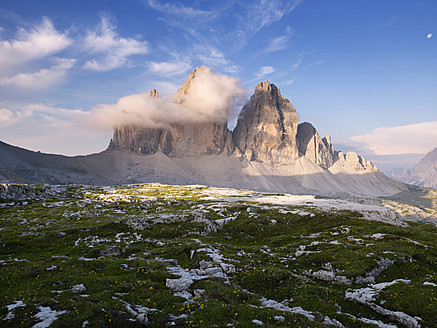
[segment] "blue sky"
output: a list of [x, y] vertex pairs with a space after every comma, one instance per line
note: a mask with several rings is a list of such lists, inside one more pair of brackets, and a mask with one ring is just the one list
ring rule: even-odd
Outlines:
[[82, 123], [92, 109], [101, 104], [115, 104], [119, 98], [157, 88], [161, 94], [173, 94], [195, 66], [207, 65], [215, 72], [238, 77], [250, 96], [257, 83], [266, 79], [277, 85], [298, 111], [300, 121], [310, 121], [322, 135], [329, 134], [338, 150], [355, 150], [387, 172], [394, 167], [410, 167], [426, 152], [437, 146], [437, 2], [433, 0], [384, 0], [352, 1], [348, 0], [236, 1], [160, 1], [156, 0], [108, 1], [38, 1], [4, 0], [0, 5], [0, 140], [29, 149], [72, 155], [99, 152], [107, 147], [111, 133], [110, 129], [95, 129]]

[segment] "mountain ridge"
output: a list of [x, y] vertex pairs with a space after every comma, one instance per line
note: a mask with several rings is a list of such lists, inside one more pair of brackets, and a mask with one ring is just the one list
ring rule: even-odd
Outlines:
[[426, 187], [430, 188], [437, 189], [437, 147], [427, 153], [411, 170], [407, 169], [400, 173], [394, 172], [392, 173], [392, 177], [396, 180], [406, 183], [411, 184], [422, 187]]
[[[225, 122], [204, 119], [197, 122], [171, 122], [167, 125], [156, 127], [137, 124], [115, 125], [113, 137], [105, 151], [92, 155], [69, 157], [29, 152], [0, 142], [0, 177], [3, 181], [39, 183], [72, 183], [101, 184], [156, 182], [175, 184], [198, 184], [279, 192], [333, 195], [390, 196], [405, 190], [405, 186], [390, 179], [364, 158], [352, 152], [345, 154], [334, 149], [329, 135], [321, 139], [313, 125], [306, 122], [300, 124], [296, 111], [290, 101], [284, 97], [275, 85], [266, 80], [257, 85], [254, 93], [241, 111], [235, 129], [231, 132]], [[204, 68], [194, 69], [174, 98], [175, 103], [189, 106], [191, 87]], [[158, 91], [153, 88], [148, 96], [160, 102]]]

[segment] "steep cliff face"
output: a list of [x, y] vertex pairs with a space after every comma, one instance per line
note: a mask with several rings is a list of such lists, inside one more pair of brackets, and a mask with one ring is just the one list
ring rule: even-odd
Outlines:
[[[334, 174], [359, 174], [379, 171], [374, 165], [363, 158], [352, 152], [345, 154], [335, 151], [329, 136], [321, 138], [315, 128], [309, 123], [305, 122], [299, 125], [296, 111], [291, 103], [283, 97], [280, 91], [274, 84], [264, 81], [257, 85], [254, 93], [241, 111], [235, 128], [232, 134], [227, 127], [227, 122], [222, 119], [193, 122], [172, 122], [168, 126], [159, 128], [148, 128], [138, 125], [127, 125], [114, 127], [114, 134], [108, 150], [128, 150], [141, 154], [150, 155], [161, 153], [172, 158], [200, 157], [206, 155], [234, 154], [238, 157], [242, 156], [251, 163], [255, 162], [269, 165], [273, 167], [277, 164], [286, 165], [295, 163], [300, 156], [304, 156], [316, 165]], [[201, 104], [208, 103], [198, 99], [198, 92], [194, 91], [202, 80], [201, 76], [208, 67], [198, 67], [192, 71], [173, 99], [174, 103], [202, 112]], [[160, 98], [156, 89], [149, 92], [149, 97]]]
[[329, 135], [326, 135], [322, 140], [313, 125], [307, 122], [305, 122], [298, 125], [297, 138], [299, 153], [304, 156], [310, 159], [314, 163], [326, 169], [332, 166], [338, 158], [331, 143], [331, 139]]
[[[211, 121], [179, 124], [174, 122], [168, 130], [173, 140], [172, 148], [168, 155], [176, 157], [205, 155], [220, 154], [223, 152], [230, 154], [234, 149], [230, 132], [228, 129], [226, 119], [222, 122], [218, 121]], [[174, 101], [179, 104], [190, 106], [192, 90], [192, 86], [194, 82], [206, 67], [196, 67], [190, 74], [183, 84], [178, 90], [175, 96]]]
[[295, 109], [289, 101], [282, 96], [279, 90], [274, 84], [265, 81], [259, 83], [256, 87], [255, 92], [243, 108], [239, 116], [236, 127], [233, 132], [233, 140], [236, 146], [250, 161], [256, 161], [270, 163], [288, 163], [297, 159], [299, 155], [296, 141], [296, 137], [298, 124], [298, 117]]
[[[227, 127], [227, 121], [223, 122], [203, 121], [205, 122], [186, 123], [182, 124], [177, 122], [171, 123], [168, 127], [160, 128], [145, 127], [138, 125], [134, 125], [114, 126], [113, 135], [108, 150], [128, 150], [143, 154], [154, 154], [159, 151], [170, 157], [198, 156], [233, 152], [234, 148], [231, 135]], [[179, 104], [184, 105], [186, 100], [190, 95], [192, 82], [197, 77], [199, 72], [205, 68], [199, 67], [192, 71], [192, 72], [178, 91], [175, 97], [174, 101]], [[158, 91], [155, 89], [149, 92], [150, 97], [159, 98]]]
[[[153, 154], [162, 148], [166, 149], [167, 139], [167, 134], [165, 130], [161, 128], [145, 128], [139, 125], [127, 124], [129, 125], [117, 125], [113, 127], [113, 137], [110, 142], [108, 149], [110, 150], [123, 149], [144, 154]], [[152, 98], [159, 98], [158, 90], [154, 89], [149, 91], [149, 96]]]

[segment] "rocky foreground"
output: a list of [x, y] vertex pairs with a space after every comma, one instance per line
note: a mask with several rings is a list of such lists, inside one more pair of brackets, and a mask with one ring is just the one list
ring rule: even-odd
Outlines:
[[186, 327], [257, 327], [435, 327], [437, 320], [437, 234], [435, 210], [412, 206], [393, 201], [361, 199], [337, 200], [304, 195], [270, 194], [251, 191], [198, 186], [175, 186], [156, 184], [143, 184], [108, 187], [28, 185], [0, 185], [0, 278], [0, 324], [9, 327], [136, 327], [140, 326], [161, 327], [171, 326]]

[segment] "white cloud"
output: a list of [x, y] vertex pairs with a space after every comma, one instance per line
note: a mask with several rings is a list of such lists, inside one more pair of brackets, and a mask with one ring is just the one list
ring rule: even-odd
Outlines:
[[57, 107], [50, 104], [37, 103], [15, 104], [8, 104], [0, 103], [0, 140], [5, 142], [36, 151], [38, 150], [50, 153], [57, 153], [69, 155], [86, 154], [104, 150], [108, 144], [110, 136], [110, 131], [100, 131], [89, 129], [83, 125], [82, 121], [86, 118], [90, 116], [89, 112], [78, 110], [73, 110]]
[[95, 54], [101, 55], [98, 58], [90, 60], [85, 63], [84, 68], [97, 71], [106, 71], [123, 66], [129, 63], [128, 58], [130, 56], [140, 54], [146, 54], [148, 51], [147, 42], [138, 40], [131, 38], [124, 38], [119, 36], [115, 31], [116, 27], [111, 24], [106, 17], [102, 17], [97, 30], [88, 32], [88, 34], [85, 39], [85, 48]]
[[256, 76], [258, 79], [262, 77], [272, 73], [276, 71], [272, 66], [263, 66], [263, 68], [262, 66], [257, 74], [256, 72]]
[[289, 86], [293, 84], [296, 80], [296, 78], [293, 78], [289, 80], [284, 83], [284, 85]]
[[258, 0], [248, 8], [247, 17], [245, 18], [244, 33], [249, 38], [256, 34], [258, 32], [265, 27], [270, 25], [282, 19], [286, 15], [295, 9], [303, 0], [293, 0], [289, 1], [273, 0]]
[[274, 38], [269, 41], [269, 43], [263, 52], [267, 54], [286, 49], [289, 45], [289, 41], [292, 35], [292, 31], [288, 26], [287, 28], [284, 35], [277, 37]]
[[350, 139], [361, 144], [371, 150], [377, 155], [393, 155], [402, 154], [425, 153], [436, 147], [437, 147], [437, 121], [427, 122], [394, 127], [383, 127], [374, 129], [371, 133], [352, 137]]
[[288, 41], [290, 38], [290, 36], [286, 35], [285, 35], [278, 37], [271, 39], [268, 45], [264, 51], [264, 53], [270, 53], [285, 49], [288, 47]]
[[65, 76], [68, 70], [72, 68], [76, 61], [75, 59], [57, 58], [57, 64], [48, 69], [42, 69], [36, 72], [30, 73], [21, 73], [8, 77], [0, 78], [0, 86], [5, 86], [10, 85], [21, 88], [38, 90], [58, 84]]
[[224, 67], [224, 71], [231, 74], [235, 74], [241, 71], [241, 67], [240, 67], [236, 65], [232, 65]]
[[190, 48], [191, 57], [195, 57], [199, 59], [202, 65], [212, 66], [213, 67], [217, 67], [232, 66], [225, 56], [224, 53], [215, 47], [207, 44], [198, 44]]
[[156, 10], [160, 11], [164, 13], [173, 15], [182, 16], [187, 16], [193, 18], [197, 18], [200, 16], [207, 16], [212, 15], [210, 11], [195, 9], [191, 7], [187, 7], [181, 4], [176, 5], [169, 3], [165, 3], [152, 0], [148, 1], [149, 6]]
[[[179, 38], [186, 38], [188, 46], [180, 51], [184, 53], [190, 53], [190, 58], [199, 58], [202, 64], [221, 68], [235, 66], [223, 54], [235, 53], [248, 44], [249, 40], [255, 36], [259, 31], [274, 23], [279, 21], [296, 8], [303, 0], [258, 0], [247, 2], [240, 2], [235, 0], [214, 2], [193, 2], [193, 7], [187, 7], [181, 4], [168, 1], [147, 0], [149, 7], [160, 12], [164, 16], [159, 18], [171, 28], [172, 35], [179, 39], [173, 41], [180, 47]], [[285, 47], [284, 41], [288, 41], [290, 30], [286, 29], [284, 38], [273, 40], [270, 49], [266, 52], [273, 52]]]
[[40, 25], [28, 30], [20, 28], [16, 39], [0, 41], [0, 76], [7, 76], [17, 66], [29, 61], [40, 59], [55, 54], [69, 46], [72, 42], [66, 34], [59, 33], [54, 27], [52, 22], [48, 18], [44, 17]]
[[149, 71], [156, 74], [167, 76], [184, 74], [185, 73], [193, 67], [188, 63], [181, 61], [176, 61], [174, 62], [149, 62]]
[[10, 122], [14, 114], [13, 113], [13, 112], [6, 108], [0, 108], [0, 126], [4, 126]]
[[134, 124], [152, 127], [165, 127], [172, 123], [212, 121], [217, 122], [226, 122], [235, 115], [237, 107], [246, 95], [246, 91], [241, 87], [237, 78], [232, 77], [212, 72], [210, 68], [204, 66], [197, 69], [189, 87], [189, 92], [179, 96], [176, 103], [172, 99], [152, 98], [146, 93], [130, 95], [119, 99], [116, 104], [102, 104], [93, 109], [92, 114], [87, 121], [90, 126], [106, 129], [111, 129], [113, 125], [126, 124]]

